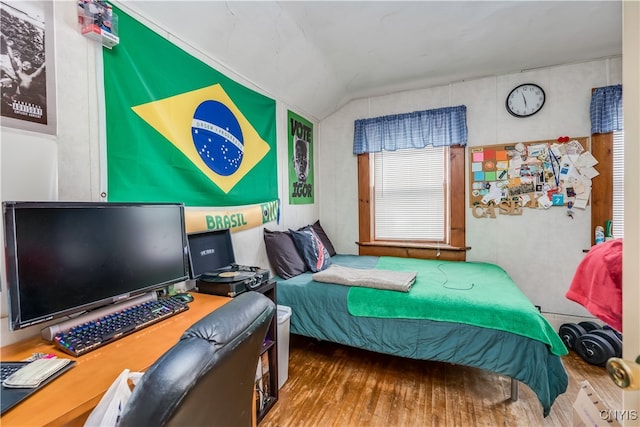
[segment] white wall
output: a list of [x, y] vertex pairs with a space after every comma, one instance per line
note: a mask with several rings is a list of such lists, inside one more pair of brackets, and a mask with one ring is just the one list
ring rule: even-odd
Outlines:
[[[104, 119], [100, 91], [103, 82], [100, 77], [102, 48], [80, 34], [77, 27], [77, 2], [68, 0], [54, 2], [55, 28], [55, 61], [57, 80], [58, 135], [54, 137], [16, 130], [4, 127], [0, 128], [1, 146], [0, 195], [3, 200], [46, 200], [99, 201], [104, 172], [101, 168], [104, 161], [101, 149]], [[241, 84], [276, 100], [278, 175], [281, 204], [280, 223], [273, 222], [266, 224], [266, 228], [282, 230], [310, 224], [319, 217], [317, 194], [314, 205], [288, 205], [288, 177], [287, 110], [291, 110], [313, 122], [317, 134], [317, 121], [301, 108], [280, 102], [275, 95], [266, 92], [211, 58], [204, 57], [194, 49], [141, 17], [130, 14], [180, 47]], [[262, 232], [263, 226], [234, 233], [232, 237], [237, 263], [268, 267]], [[5, 345], [25, 337], [40, 334], [41, 325], [14, 332], [9, 331], [7, 321], [6, 285], [3, 249], [2, 256], [2, 286], [0, 294], [0, 345]], [[318, 169], [318, 158], [316, 154], [314, 168]], [[316, 195], [320, 186], [316, 176]]]
[[[555, 138], [561, 135], [586, 136], [590, 134], [588, 107], [591, 87], [621, 83], [621, 59], [602, 60], [523, 73], [455, 83], [445, 86], [353, 101], [320, 123], [301, 108], [281, 103], [276, 96], [247, 81], [211, 58], [202, 57], [195, 49], [137, 17], [179, 46], [240, 83], [276, 100], [280, 195], [282, 204], [279, 224], [269, 222], [267, 229], [297, 228], [319, 218], [340, 253], [357, 253], [358, 226], [356, 157], [352, 155], [353, 123], [354, 119], [462, 104], [468, 105], [469, 146]], [[54, 1], [58, 120], [58, 136], [52, 137], [1, 128], [0, 158], [2, 163], [0, 193], [2, 200], [100, 200], [102, 169], [101, 143], [102, 123], [99, 76], [101, 49], [77, 32], [75, 0]], [[544, 312], [589, 315], [581, 307], [565, 299], [564, 294], [575, 269], [590, 241], [590, 211], [576, 211], [575, 220], [568, 219], [563, 208], [553, 208], [549, 211], [526, 210], [522, 217], [499, 217], [495, 219], [476, 219], [467, 210], [467, 244], [472, 247], [467, 259], [494, 262], [505, 268], [534, 303], [542, 306]], [[287, 108], [316, 123], [315, 148], [316, 196], [314, 205], [289, 205], [287, 194], [287, 169], [288, 163], [286, 121]], [[549, 97], [543, 111], [528, 119], [515, 119], [504, 110], [504, 99], [511, 88], [525, 80], [541, 84]], [[268, 266], [262, 235], [262, 227], [235, 233], [233, 239], [237, 261], [244, 264]], [[19, 333], [8, 333], [6, 318], [6, 289], [4, 267], [2, 273], [0, 344], [4, 345], [26, 335], [39, 334], [39, 326]]]
[[[358, 223], [357, 164], [352, 151], [354, 120], [359, 119], [463, 104], [467, 106], [467, 119], [470, 147], [523, 141], [552, 140], [564, 135], [579, 137], [590, 135], [589, 105], [592, 88], [622, 83], [621, 57], [481, 79], [454, 83], [449, 85], [353, 101], [321, 122], [319, 127], [320, 197], [320, 219], [339, 253], [357, 253]], [[547, 210], [525, 209], [522, 216], [499, 216], [494, 219], [473, 217], [470, 207], [466, 213], [466, 242], [472, 248], [467, 254], [467, 260], [497, 263], [506, 270], [529, 298], [545, 312], [591, 317], [587, 311], [564, 297], [584, 249], [589, 247], [591, 238], [590, 207], [585, 210], [575, 210], [574, 220], [566, 215], [567, 208], [554, 207]], [[504, 106], [505, 98], [512, 88], [523, 82], [533, 82], [542, 86], [547, 96], [546, 104], [539, 113], [529, 118], [519, 119], [508, 114]]]

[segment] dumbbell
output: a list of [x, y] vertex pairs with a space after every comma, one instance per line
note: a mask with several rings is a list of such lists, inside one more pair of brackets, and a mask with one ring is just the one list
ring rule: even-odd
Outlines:
[[608, 325], [605, 325], [601, 328], [603, 329], [612, 331], [617, 337], [618, 338], [622, 341], [622, 334]]
[[615, 357], [620, 358], [622, 354], [622, 340], [618, 333], [610, 328], [607, 327], [593, 330], [577, 338], [575, 344], [575, 351], [586, 361], [591, 364], [601, 366], [605, 366], [608, 359]]
[[598, 323], [591, 321], [582, 321], [577, 324], [571, 323], [566, 323], [561, 325], [559, 329], [559, 334], [565, 345], [569, 350], [575, 350], [576, 340], [583, 335], [592, 331], [600, 329], [600, 325]]

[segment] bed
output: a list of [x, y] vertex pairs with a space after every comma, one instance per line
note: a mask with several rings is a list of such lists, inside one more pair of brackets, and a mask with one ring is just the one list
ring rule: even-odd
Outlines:
[[375, 269], [417, 272], [416, 277], [408, 292], [378, 289], [364, 286], [350, 286], [314, 281], [310, 270], [285, 279], [277, 276], [277, 304], [291, 307], [290, 332], [296, 334], [378, 352], [410, 358], [440, 361], [475, 367], [503, 375], [527, 385], [535, 392], [542, 406], [544, 417], [548, 415], [557, 396], [567, 391], [568, 377], [561, 359], [568, 352], [559, 336], [503, 269], [493, 264], [334, 254], [330, 259], [330, 264], [352, 269]]

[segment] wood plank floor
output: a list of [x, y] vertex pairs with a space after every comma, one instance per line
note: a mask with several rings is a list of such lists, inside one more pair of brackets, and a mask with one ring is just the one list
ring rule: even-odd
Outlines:
[[415, 360], [385, 355], [294, 335], [290, 335], [288, 380], [279, 391], [279, 400], [261, 422], [259, 427], [286, 426], [472, 426], [572, 426], [572, 406], [582, 381], [588, 380], [610, 409], [621, 409], [622, 393], [609, 379], [604, 368], [588, 364], [573, 352], [562, 360], [569, 374], [568, 390], [556, 400], [548, 417], [542, 417], [542, 408], [534, 393], [524, 383], [519, 385], [519, 400], [510, 401], [510, 379], [478, 369], [439, 362]]

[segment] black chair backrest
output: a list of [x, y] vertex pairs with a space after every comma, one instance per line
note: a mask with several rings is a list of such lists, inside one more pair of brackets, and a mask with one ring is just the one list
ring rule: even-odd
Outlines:
[[268, 298], [258, 292], [245, 292], [203, 318], [185, 331], [178, 343], [157, 360], [145, 373], [135, 388], [119, 420], [118, 427], [171, 426], [252, 426], [255, 375], [259, 356], [268, 328], [276, 310], [275, 304]]

